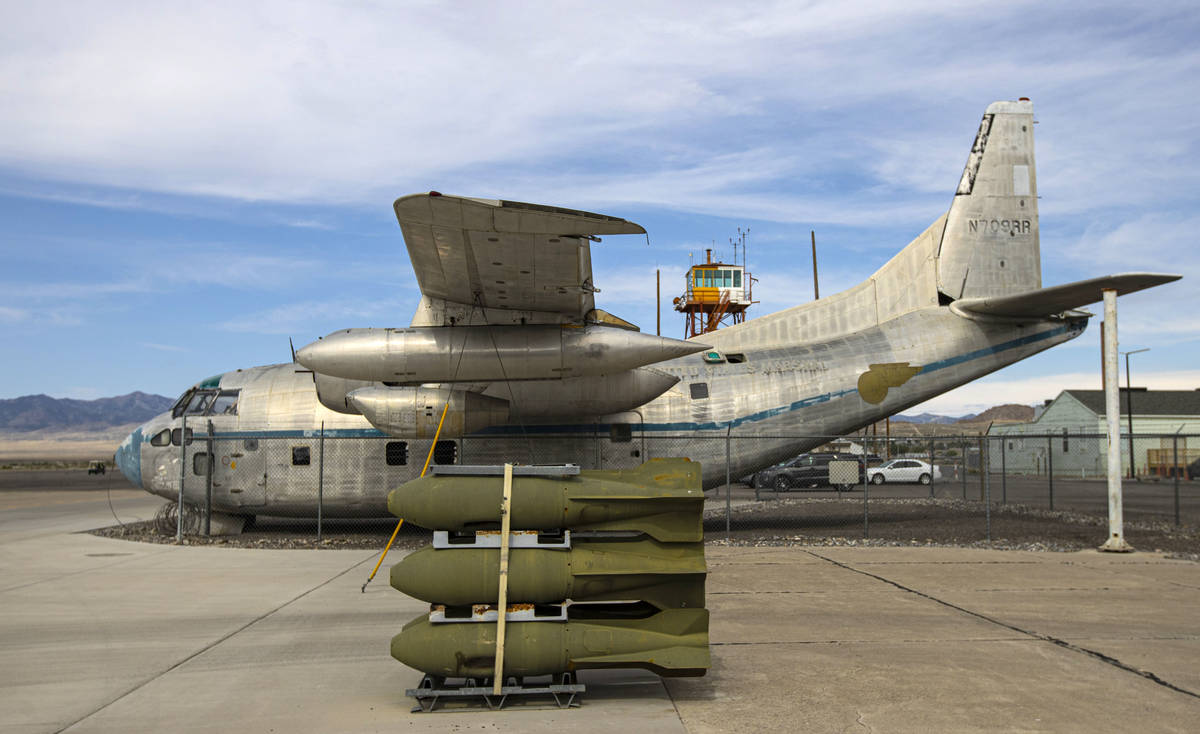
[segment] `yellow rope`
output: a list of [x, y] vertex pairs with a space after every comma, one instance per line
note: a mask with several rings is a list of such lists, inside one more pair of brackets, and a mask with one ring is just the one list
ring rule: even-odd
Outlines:
[[[439, 438], [443, 423], [447, 413], [450, 400], [450, 396], [448, 395], [436, 430], [435, 435], [420, 476], [423, 477], [428, 469], [430, 463]], [[393, 533], [369, 577], [362, 587], [361, 591], [365, 593], [366, 586], [372, 581], [395, 540], [404, 521], [401, 517]]]

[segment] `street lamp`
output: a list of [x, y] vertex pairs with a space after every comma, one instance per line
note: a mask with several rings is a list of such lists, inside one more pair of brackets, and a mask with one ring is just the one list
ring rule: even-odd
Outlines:
[[1149, 351], [1150, 347], [1141, 349], [1119, 352], [1125, 355], [1127, 384], [1126, 400], [1127, 406], [1127, 414], [1128, 436], [1130, 460], [1130, 479], [1136, 479], [1136, 472], [1132, 418], [1133, 418], [1131, 381], [1129, 355]]

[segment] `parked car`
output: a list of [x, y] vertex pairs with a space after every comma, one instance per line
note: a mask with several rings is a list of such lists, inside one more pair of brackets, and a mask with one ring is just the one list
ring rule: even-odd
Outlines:
[[893, 483], [918, 483], [928, 485], [934, 480], [941, 480], [941, 473], [939, 468], [920, 460], [900, 458], [888, 461], [876, 467], [871, 467], [867, 469], [868, 480], [872, 483], [878, 485], [888, 482]]
[[773, 489], [777, 491], [784, 491], [796, 488], [807, 488], [829, 486], [829, 462], [835, 460], [844, 460], [860, 462], [860, 480], [862, 476], [862, 469], [860, 457], [850, 454], [826, 453], [803, 454], [781, 464], [759, 471], [752, 478], [752, 487]]
[[100, 461], [90, 461], [88, 469], [88, 475], [99, 474], [106, 474], [106, 466], [104, 462]]

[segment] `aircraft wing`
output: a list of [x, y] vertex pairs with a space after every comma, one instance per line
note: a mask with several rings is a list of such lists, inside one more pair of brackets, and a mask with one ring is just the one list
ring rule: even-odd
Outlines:
[[1053, 315], [1103, 300], [1103, 290], [1115, 288], [1120, 296], [1180, 279], [1182, 275], [1149, 273], [1123, 273], [1004, 296], [960, 299], [952, 304], [954, 308], [966, 312], [993, 316], [1034, 317]]
[[432, 192], [401, 197], [393, 204], [422, 294], [431, 298], [481, 307], [559, 313], [580, 320], [594, 307], [589, 241], [597, 235], [646, 233], [641, 226], [623, 219], [587, 212], [518, 202], [457, 197]]

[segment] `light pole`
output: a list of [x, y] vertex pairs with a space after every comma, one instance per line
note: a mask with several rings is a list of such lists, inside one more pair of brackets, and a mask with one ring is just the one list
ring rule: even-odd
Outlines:
[[1130, 459], [1130, 479], [1136, 479], [1136, 470], [1134, 448], [1133, 427], [1132, 392], [1131, 387], [1130, 364], [1129, 358], [1131, 354], [1149, 351], [1150, 347], [1122, 352], [1125, 356], [1127, 385], [1126, 398], [1128, 436]]

